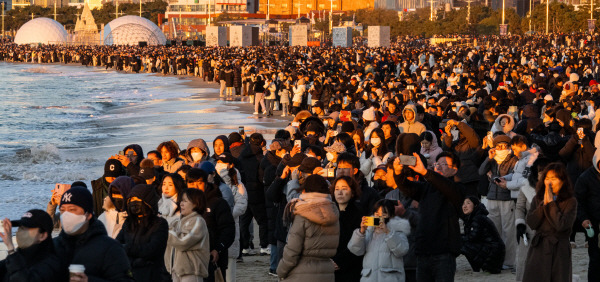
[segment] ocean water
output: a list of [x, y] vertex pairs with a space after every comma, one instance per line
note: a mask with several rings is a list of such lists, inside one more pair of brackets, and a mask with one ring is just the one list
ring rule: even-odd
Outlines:
[[57, 65], [11, 64], [0, 62], [0, 218], [17, 218], [28, 209], [35, 208], [45, 209], [55, 183], [71, 183], [78, 180], [86, 182], [91, 190], [90, 181], [103, 175], [103, 162], [129, 144], [140, 144], [146, 152], [154, 149], [161, 141], [176, 140], [183, 149], [191, 139], [203, 138], [210, 144], [215, 136], [236, 131], [240, 125], [246, 126], [246, 132], [253, 130], [265, 133], [266, 138], [272, 137], [273, 129], [268, 129], [268, 122], [252, 119], [238, 110], [239, 102], [226, 102], [206, 96], [219, 90], [192, 88], [183, 84], [185, 80], [148, 74], [124, 74], [97, 68]]

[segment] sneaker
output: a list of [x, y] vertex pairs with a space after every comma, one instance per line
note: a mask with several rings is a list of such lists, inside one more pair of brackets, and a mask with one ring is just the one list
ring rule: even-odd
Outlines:
[[263, 114], [267, 114], [267, 111], [263, 111]]
[[252, 113], [255, 115], [256, 115], [260, 114], [257, 112]]
[[242, 256], [241, 256], [237, 258], [236, 259], [236, 263], [243, 263], [244, 261]]
[[286, 114], [282, 114], [281, 117], [286, 117], [287, 115]]
[[507, 270], [512, 269], [515, 267], [507, 265], [502, 265], [502, 270]]
[[252, 256], [256, 255], [256, 252], [252, 249], [243, 249], [242, 251], [242, 255], [248, 256]]
[[270, 248], [266, 247], [268, 248], [261, 248], [260, 251], [260, 255], [270, 255], [271, 253], [271, 252]]
[[269, 276], [277, 277], [278, 276], [276, 272], [277, 271], [271, 270], [269, 270], [268, 273]]
[[577, 247], [576, 243], [574, 242], [570, 242], [571, 249], [576, 249]]

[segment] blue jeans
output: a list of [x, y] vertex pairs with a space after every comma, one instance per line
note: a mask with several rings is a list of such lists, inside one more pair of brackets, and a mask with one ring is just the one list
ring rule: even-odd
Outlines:
[[449, 282], [454, 281], [454, 278], [456, 270], [456, 260], [455, 256], [449, 253], [434, 255], [417, 255], [417, 281], [422, 282], [427, 282], [431, 281], [440, 282]]
[[270, 260], [270, 270], [274, 272], [275, 272], [278, 266], [279, 261], [279, 257], [277, 248], [277, 244], [271, 244], [270, 247], [271, 251]]

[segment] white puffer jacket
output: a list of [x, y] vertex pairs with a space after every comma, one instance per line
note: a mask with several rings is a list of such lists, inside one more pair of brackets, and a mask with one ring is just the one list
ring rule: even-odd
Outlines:
[[162, 194], [160, 199], [158, 203], [159, 213], [162, 218], [166, 219], [169, 224], [170, 225], [174, 220], [179, 218], [179, 212], [176, 212], [177, 206], [177, 195], [172, 196], [174, 197], [169, 198]]
[[365, 234], [361, 234], [358, 228], [355, 230], [348, 244], [348, 249], [354, 254], [358, 256], [364, 255], [362, 275], [361, 282], [367, 282], [371, 281], [376, 282], [401, 282], [405, 281], [405, 276], [403, 260], [403, 256], [408, 252], [409, 246], [407, 237], [410, 233], [410, 225], [408, 220], [393, 216], [387, 224], [390, 233], [378, 233], [374, 232], [374, 227], [369, 227]]

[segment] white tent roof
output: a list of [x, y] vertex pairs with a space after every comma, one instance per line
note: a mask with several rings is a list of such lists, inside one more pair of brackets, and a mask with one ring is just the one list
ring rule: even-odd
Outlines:
[[66, 30], [60, 23], [50, 18], [41, 17], [29, 21], [22, 26], [17, 32], [14, 41], [17, 44], [35, 44], [39, 43], [46, 44], [55, 44], [64, 43], [67, 41], [68, 37]]
[[105, 45], [136, 45], [140, 42], [147, 42], [148, 45], [163, 45], [167, 42], [165, 36], [158, 26], [149, 20], [138, 16], [128, 15], [115, 19], [107, 24], [104, 29], [103, 40]]

